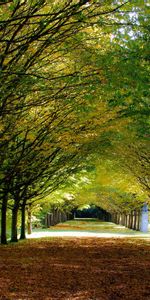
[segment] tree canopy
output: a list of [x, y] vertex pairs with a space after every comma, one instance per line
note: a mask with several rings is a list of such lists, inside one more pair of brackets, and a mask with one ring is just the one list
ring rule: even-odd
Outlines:
[[65, 1], [28, 1], [0, 1], [0, 87], [1, 91], [0, 102], [0, 144], [1, 148], [0, 191], [2, 242], [6, 243], [6, 214], [8, 208], [12, 210], [12, 240], [17, 240], [17, 217], [18, 211], [43, 198], [60, 188], [67, 187], [73, 175], [79, 177], [83, 170], [89, 171], [87, 177], [91, 175], [91, 170], [98, 166], [104, 160], [103, 166], [110, 174], [109, 162], [119, 175], [117, 182], [126, 173], [130, 181], [131, 176], [134, 182], [132, 188], [123, 183], [124, 189], [110, 180], [110, 184], [104, 188], [101, 179], [97, 185], [113, 207], [113, 197], [117, 197], [116, 208], [125, 207], [127, 197], [131, 198], [134, 206], [139, 205], [138, 197], [134, 196], [136, 188], [147, 197], [149, 190], [148, 178], [149, 174], [149, 162], [148, 143], [149, 133], [148, 110], [148, 74], [149, 70], [148, 53], [149, 32], [148, 13], [148, 6], [143, 0], [136, 4], [129, 1], [83, 1], [79, 0]]

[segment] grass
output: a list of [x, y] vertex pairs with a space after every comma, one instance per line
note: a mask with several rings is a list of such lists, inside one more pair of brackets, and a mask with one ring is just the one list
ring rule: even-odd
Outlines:
[[[53, 231], [51, 232], [58, 231], [65, 231], [63, 232], [70, 231], [79, 231], [84, 232], [82, 231], [97, 233], [108, 233], [126, 235], [131, 235], [131, 234], [136, 236], [141, 235], [141, 232], [129, 229], [123, 226], [119, 225], [109, 222], [104, 222], [97, 219], [76, 219], [74, 220], [73, 220], [58, 224], [54, 226], [52, 226], [47, 229], [44, 230], [47, 231]], [[36, 232], [41, 231], [39, 230], [35, 230]], [[146, 234], [149, 235], [150, 231]]]

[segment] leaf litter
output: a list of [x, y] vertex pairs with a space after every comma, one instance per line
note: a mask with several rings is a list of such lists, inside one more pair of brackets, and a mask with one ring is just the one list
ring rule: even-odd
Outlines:
[[80, 238], [44, 238], [42, 239], [35, 239], [23, 241], [16, 244], [10, 244], [7, 246], [0, 246], [0, 299], [5, 300], [92, 300], [150, 300], [150, 246], [146, 240], [134, 239], [118, 239], [114, 238], [110, 239]]

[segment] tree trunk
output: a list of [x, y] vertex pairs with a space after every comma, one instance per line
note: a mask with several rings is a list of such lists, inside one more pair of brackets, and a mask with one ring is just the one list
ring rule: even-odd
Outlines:
[[119, 224], [119, 213], [117, 213], [116, 225], [117, 224]]
[[138, 209], [137, 214], [137, 226], [136, 230], [138, 230], [139, 232], [140, 228], [140, 211]]
[[7, 205], [7, 197], [6, 194], [4, 198], [3, 198], [1, 210], [1, 244], [7, 244], [7, 240], [6, 225], [6, 221]]
[[28, 215], [27, 226], [27, 230], [28, 234], [31, 234], [32, 232], [32, 225], [31, 218], [32, 214], [31, 216], [31, 209], [29, 205], [28, 210]]
[[136, 230], [137, 217], [137, 213], [135, 209], [134, 214], [134, 230]]
[[21, 232], [20, 239], [25, 239], [26, 238], [25, 233], [25, 213], [26, 207], [24, 203], [23, 202], [21, 209]]
[[133, 229], [133, 220], [134, 222], [133, 210], [131, 213], [131, 229]]
[[128, 212], [127, 219], [127, 228], [129, 228], [130, 224], [130, 214]]
[[131, 216], [129, 212], [128, 217], [128, 228], [130, 228]]
[[127, 214], [125, 214], [125, 227], [127, 227]]
[[140, 219], [140, 231], [143, 232], [148, 232], [148, 204], [146, 203], [144, 204], [143, 205], [141, 209], [141, 213], [140, 211], [141, 214]]
[[18, 211], [18, 207], [14, 207], [12, 211], [12, 220], [11, 235], [11, 242], [16, 242], [18, 241], [17, 234], [17, 223]]

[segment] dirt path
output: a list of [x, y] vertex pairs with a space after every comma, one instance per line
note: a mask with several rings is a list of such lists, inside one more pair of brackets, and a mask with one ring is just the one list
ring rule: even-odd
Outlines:
[[121, 239], [69, 238], [48, 238], [42, 239], [29, 240], [16, 244], [0, 247], [0, 299], [3, 300], [128, 300], [150, 300], [150, 247], [145, 240], [125, 239]]
[[[146, 238], [138, 236], [136, 232], [131, 234], [136, 238], [130, 237], [131, 231], [111, 223], [107, 223], [95, 221], [86, 221], [80, 220], [63, 223], [44, 231], [37, 231], [32, 234], [32, 237], [38, 236], [38, 238], [30, 239], [6, 246], [0, 246], [0, 300], [128, 300], [150, 300], [150, 252], [149, 233]], [[47, 238], [39, 238], [43, 232]], [[115, 234], [119, 235], [119, 238], [114, 238]], [[51, 237], [47, 237], [49, 232]]]

